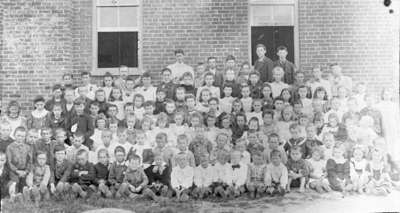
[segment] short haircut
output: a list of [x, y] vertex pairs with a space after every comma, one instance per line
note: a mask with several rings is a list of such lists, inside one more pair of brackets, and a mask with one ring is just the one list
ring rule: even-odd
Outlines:
[[253, 71], [249, 73], [249, 76], [255, 75], [259, 77], [260, 77], [260, 73], [257, 71]]
[[171, 74], [172, 73], [171, 69], [167, 68], [163, 68], [161, 71], [162, 74], [166, 72], [169, 72]]
[[188, 136], [185, 134], [180, 134], [179, 136], [178, 134], [177, 141], [182, 141], [183, 140], [187, 143], [189, 140]]
[[102, 148], [98, 151], [97, 155], [98, 157], [103, 153], [105, 153], [108, 158], [109, 156], [109, 154], [107, 149], [103, 148]]
[[269, 133], [268, 139], [270, 140], [272, 138], [278, 138], [279, 140], [279, 135], [276, 133], [271, 133], [270, 135]]
[[78, 131], [74, 133], [73, 136], [75, 138], [80, 138], [80, 137], [84, 138], [85, 136], [83, 132], [82, 131]]
[[63, 87], [59, 84], [55, 84], [54, 86], [53, 84], [52, 90], [53, 92], [57, 90], [61, 90], [62, 88]]
[[189, 99], [194, 99], [195, 100], [196, 99], [194, 95], [193, 94], [189, 94], [185, 96], [185, 101], [187, 101]]
[[270, 114], [273, 119], [274, 115], [274, 111], [272, 110], [264, 110], [262, 113], [262, 117], [263, 117], [268, 114], [269, 116]]
[[15, 136], [17, 132], [26, 132], [26, 128], [22, 126], [20, 126], [16, 128], [14, 132], [14, 136]]
[[283, 50], [287, 52], [287, 47], [283, 45], [281, 45], [277, 47], [277, 51], [279, 51]]
[[292, 152], [297, 151], [301, 153], [302, 151], [300, 150], [302, 150], [300, 146], [296, 145], [295, 145], [293, 146], [292, 146], [290, 150], [291, 152], [292, 154]]
[[182, 78], [188, 77], [193, 78], [193, 76], [191, 72], [185, 72], [182, 74]]
[[114, 150], [114, 154], [116, 155], [116, 153], [121, 152], [122, 152], [125, 156], [126, 152], [125, 148], [121, 146], [117, 146]]
[[276, 66], [272, 69], [272, 73], [280, 72], [280, 73], [284, 74], [284, 71], [282, 67], [280, 66]]
[[270, 158], [277, 156], [280, 158], [281, 158], [282, 154], [280, 151], [275, 149], [276, 150], [272, 150], [270, 154]]
[[43, 96], [36, 96], [33, 101], [35, 105], [37, 102], [45, 102], [45, 100]]
[[89, 72], [83, 71], [82, 73], [81, 71], [81, 76], [89, 76], [90, 78], [91, 74]]
[[153, 106], [154, 108], [155, 104], [154, 101], [148, 100], [150, 101], [145, 101], [143, 105], [143, 107]]
[[234, 60], [235, 62], [236, 58], [232, 55], [229, 55], [227, 56], [225, 61], [228, 62], [226, 61]]
[[79, 156], [83, 155], [88, 156], [88, 151], [87, 151], [84, 149], [80, 149], [79, 151], [78, 149], [77, 156]]
[[74, 105], [85, 105], [86, 103], [85, 99], [83, 97], [79, 97], [74, 100]]
[[256, 47], [256, 49], [260, 48], [264, 48], [262, 49], [266, 50], [266, 46], [263, 44], [257, 44]]
[[217, 60], [217, 58], [213, 56], [211, 56], [207, 58], [207, 62], [214, 59]]
[[139, 155], [132, 153], [130, 154], [129, 155], [127, 160], [130, 162], [133, 161], [141, 161], [141, 157]]
[[174, 52], [175, 55], [180, 54], [184, 55], [184, 51], [181, 49], [176, 49]]
[[209, 104], [211, 101], [215, 101], [218, 105], [219, 103], [219, 99], [215, 97], [211, 97], [208, 101]]
[[149, 71], [147, 71], [142, 74], [142, 78], [151, 78], [151, 75]]

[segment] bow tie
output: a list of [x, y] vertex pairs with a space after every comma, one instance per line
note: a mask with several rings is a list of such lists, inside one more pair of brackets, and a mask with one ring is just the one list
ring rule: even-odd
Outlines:
[[240, 165], [238, 164], [236, 165], [232, 165], [232, 169], [236, 169], [240, 168]]

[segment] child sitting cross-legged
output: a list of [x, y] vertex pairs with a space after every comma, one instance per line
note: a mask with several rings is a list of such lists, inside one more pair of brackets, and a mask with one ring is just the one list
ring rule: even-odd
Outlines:
[[212, 186], [214, 196], [219, 196], [225, 199], [229, 196], [229, 197], [233, 195], [231, 192], [232, 190], [230, 186], [232, 185], [232, 181], [231, 166], [228, 162], [230, 157], [228, 152], [226, 151], [221, 151], [217, 153], [215, 166], [213, 166], [214, 172], [214, 178]]
[[172, 190], [170, 189], [171, 179], [171, 168], [164, 160], [162, 156], [163, 155], [155, 155], [154, 157], [154, 161], [149, 167], [145, 169], [145, 172], [148, 178], [149, 184], [149, 189], [157, 196], [167, 197], [171, 197], [172, 195]]
[[283, 196], [288, 183], [288, 171], [286, 167], [282, 162], [282, 157], [281, 157], [283, 153], [280, 151], [275, 149], [270, 152], [270, 163], [267, 165], [265, 177], [265, 184], [267, 188], [266, 192], [273, 196], [275, 195], [279, 195]]
[[107, 150], [105, 149], [100, 149], [98, 152], [98, 163], [94, 165], [95, 169], [95, 173], [94, 190], [97, 186], [98, 189], [97, 194], [99, 196], [103, 195], [108, 198], [112, 198], [112, 194], [109, 188], [110, 184], [108, 181], [109, 171], [109, 155]]
[[121, 184], [119, 189], [116, 193], [116, 198], [120, 198], [122, 196], [126, 196], [132, 199], [134, 199], [139, 196], [137, 195], [142, 193], [146, 195], [150, 195], [155, 200], [157, 199], [153, 192], [149, 189], [147, 188], [148, 180], [148, 179], [143, 169], [140, 164], [141, 161], [139, 156], [135, 154], [131, 154], [128, 158], [128, 167], [124, 175], [124, 179], [122, 184]]
[[261, 152], [257, 152], [253, 154], [252, 158], [253, 162], [249, 164], [246, 183], [246, 187], [248, 191], [251, 198], [256, 198], [261, 196], [265, 191], [265, 185], [264, 181], [267, 167], [262, 153]]
[[66, 194], [66, 192], [68, 192], [70, 188], [70, 184], [68, 182], [71, 172], [72, 168], [72, 164], [66, 157], [66, 150], [64, 145], [63, 144], [59, 144], [55, 146], [54, 150], [55, 160], [54, 167], [51, 172], [53, 172], [52, 179], [51, 177], [50, 189], [52, 193], [53, 194], [54, 194], [56, 198], [60, 198]]
[[331, 191], [328, 180], [327, 181], [326, 166], [326, 161], [324, 158], [324, 151], [322, 147], [317, 147], [312, 150], [311, 158], [307, 160], [310, 165], [310, 175], [309, 188], [313, 189], [320, 193], [327, 192]]
[[109, 173], [108, 180], [110, 183], [110, 190], [114, 193], [119, 190], [121, 184], [122, 184], [124, 177], [125, 172], [127, 169], [127, 167], [125, 163], [126, 153], [125, 149], [121, 146], [117, 146], [114, 151], [115, 160], [111, 165], [109, 169]]
[[172, 168], [171, 179], [171, 185], [175, 193], [178, 200], [181, 201], [187, 201], [189, 197], [188, 196], [188, 195], [193, 184], [194, 171], [193, 167], [189, 166], [188, 158], [184, 155], [178, 155], [176, 158], [177, 164], [178, 165]]
[[231, 158], [231, 172], [229, 172], [231, 175], [232, 184], [231, 187], [232, 188], [234, 197], [238, 197], [245, 192], [246, 189], [245, 186], [247, 178], [248, 169], [248, 165], [245, 163], [241, 162], [241, 158], [242, 154], [238, 151], [233, 151], [230, 156]]
[[209, 164], [209, 158], [208, 154], [204, 154], [200, 159], [200, 165], [194, 168], [194, 184], [195, 186], [192, 192], [192, 196], [195, 198], [202, 199], [206, 197], [212, 193], [211, 186], [213, 179], [214, 174], [214, 170], [212, 166], [210, 165]]
[[47, 156], [45, 152], [38, 152], [37, 155], [37, 161], [30, 172], [27, 176], [26, 182], [27, 184], [28, 185], [23, 188], [23, 193], [25, 201], [30, 201], [32, 196], [34, 197], [34, 200], [37, 205], [39, 201], [40, 201], [42, 197], [47, 201], [50, 197], [50, 193], [48, 189], [48, 186], [51, 175], [50, 171], [50, 167], [46, 164], [47, 158]]
[[70, 180], [70, 181], [72, 185], [72, 190], [75, 195], [79, 195], [80, 197], [85, 198], [87, 197], [89, 193], [93, 192], [91, 187], [90, 186], [93, 182], [95, 179], [95, 169], [92, 163], [88, 162], [88, 151], [82, 149], [77, 152], [77, 161], [74, 165], [71, 173]]
[[291, 147], [290, 157], [287, 164], [289, 180], [288, 179], [287, 191], [290, 192], [291, 188], [291, 186], [296, 187], [300, 187], [299, 190], [300, 192], [304, 192], [305, 188], [305, 185], [308, 179], [309, 173], [309, 168], [305, 160], [303, 159], [302, 158], [302, 153], [301, 148], [302, 147], [294, 145], [296, 146]]

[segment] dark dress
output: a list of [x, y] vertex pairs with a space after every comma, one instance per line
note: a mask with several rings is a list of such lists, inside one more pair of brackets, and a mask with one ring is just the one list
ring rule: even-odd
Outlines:
[[341, 181], [344, 181], [346, 185], [350, 183], [350, 164], [348, 160], [347, 160], [343, 163], [342, 164], [336, 163], [334, 159], [329, 159], [326, 166], [328, 178], [329, 183], [332, 189], [336, 191], [342, 191], [344, 190], [342, 186]]

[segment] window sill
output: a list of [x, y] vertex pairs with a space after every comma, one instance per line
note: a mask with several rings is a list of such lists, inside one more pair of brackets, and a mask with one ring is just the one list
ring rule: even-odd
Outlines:
[[[106, 72], [108, 72], [113, 75], [119, 75], [119, 68], [94, 68], [91, 73], [92, 76], [101, 76], [105, 75]], [[138, 76], [143, 74], [142, 70], [138, 69], [139, 68], [134, 68], [130, 67], [129, 69], [128, 67], [128, 75]]]

